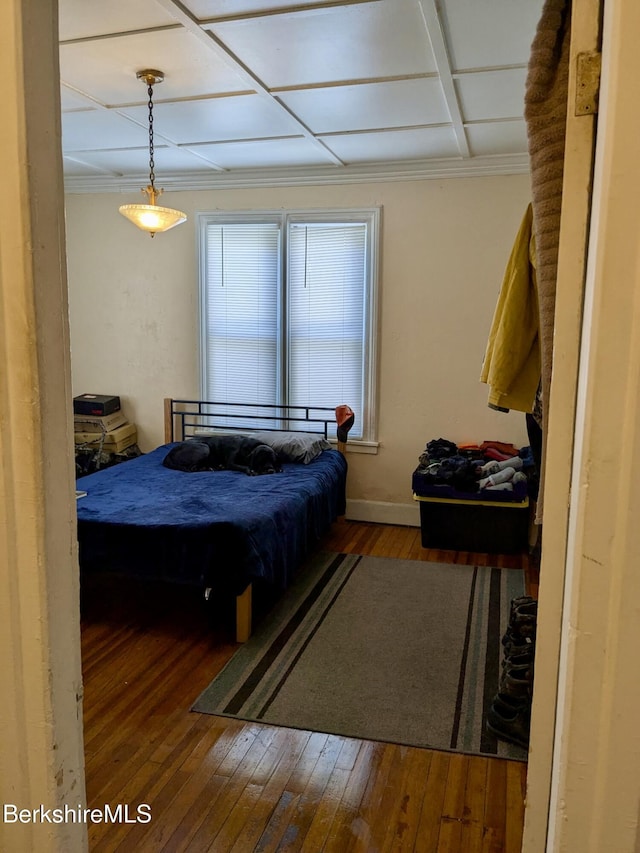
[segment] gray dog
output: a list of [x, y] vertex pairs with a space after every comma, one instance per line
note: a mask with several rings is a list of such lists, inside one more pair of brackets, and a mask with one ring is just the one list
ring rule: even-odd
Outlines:
[[207, 436], [202, 438], [180, 442], [171, 449], [163, 461], [163, 465], [172, 469], [191, 472], [211, 470], [227, 470], [238, 471], [251, 476], [275, 473], [281, 471], [275, 451], [269, 446], [262, 443], [257, 439], [243, 435], [222, 435], [218, 436]]

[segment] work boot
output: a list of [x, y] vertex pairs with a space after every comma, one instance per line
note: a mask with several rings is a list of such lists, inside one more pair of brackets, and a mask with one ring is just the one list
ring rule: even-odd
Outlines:
[[533, 667], [534, 661], [534, 654], [533, 647], [510, 655], [505, 655], [501, 663], [502, 669], [504, 670], [508, 668], [513, 669], [519, 669], [524, 666]]
[[529, 747], [530, 721], [530, 707], [529, 703], [521, 704], [513, 704], [497, 695], [487, 715], [486, 724], [487, 730], [499, 739], [515, 744], [525, 749]]
[[506, 668], [503, 673], [499, 686], [498, 695], [502, 697], [509, 697], [514, 700], [530, 702], [533, 688], [533, 666], [525, 666], [518, 669]]

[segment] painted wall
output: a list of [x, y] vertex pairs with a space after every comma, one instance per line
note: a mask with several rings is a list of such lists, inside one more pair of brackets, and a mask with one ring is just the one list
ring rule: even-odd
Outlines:
[[417, 524], [417, 512], [411, 498], [411, 474], [428, 439], [443, 437], [454, 441], [500, 439], [520, 445], [528, 443], [522, 413], [498, 414], [487, 407], [487, 388], [478, 381], [489, 330], [506, 262], [529, 196], [529, 176], [502, 176], [328, 186], [267, 188], [170, 193], [165, 202], [189, 214], [188, 223], [152, 239], [119, 215], [118, 205], [136, 199], [129, 194], [68, 195], [66, 201], [73, 384], [74, 393], [120, 393], [127, 416], [138, 425], [140, 446], [147, 451], [162, 442], [162, 401], [165, 396], [198, 397], [198, 281], [195, 215], [198, 211], [289, 208], [382, 207], [379, 364], [379, 449], [377, 455], [350, 454], [349, 500], [399, 503]]

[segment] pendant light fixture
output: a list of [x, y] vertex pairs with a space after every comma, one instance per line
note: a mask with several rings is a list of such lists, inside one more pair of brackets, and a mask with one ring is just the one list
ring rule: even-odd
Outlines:
[[136, 77], [147, 84], [149, 117], [149, 185], [140, 191], [148, 196], [149, 204], [136, 204], [122, 205], [118, 211], [141, 229], [149, 233], [152, 238], [156, 232], [164, 232], [186, 221], [186, 214], [180, 211], [156, 205], [156, 200], [163, 190], [155, 188], [153, 128], [153, 86], [165, 80], [163, 72], [151, 69], [146, 69], [137, 72]]

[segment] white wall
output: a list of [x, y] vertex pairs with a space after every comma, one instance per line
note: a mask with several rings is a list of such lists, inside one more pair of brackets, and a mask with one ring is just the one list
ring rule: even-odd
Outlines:
[[163, 198], [166, 204], [186, 211], [188, 223], [152, 239], [119, 215], [117, 206], [136, 197], [122, 194], [68, 195], [66, 200], [73, 383], [75, 393], [119, 393], [129, 420], [137, 422], [141, 447], [146, 451], [162, 442], [162, 401], [165, 396], [198, 397], [198, 294], [195, 213], [209, 210], [354, 207], [382, 206], [379, 377], [379, 451], [377, 455], [350, 454], [349, 499], [359, 501], [388, 502], [407, 506], [411, 522], [418, 523], [411, 498], [411, 474], [428, 439], [444, 437], [454, 441], [506, 440], [519, 445], [528, 443], [522, 413], [498, 414], [487, 407], [487, 388], [478, 381], [489, 329], [506, 262], [529, 197], [528, 175], [302, 187], [290, 187], [172, 193]]

